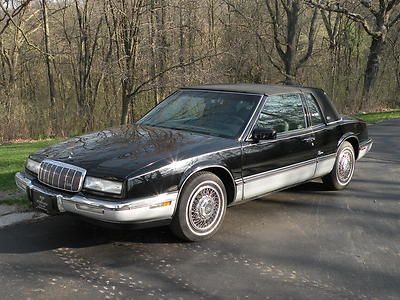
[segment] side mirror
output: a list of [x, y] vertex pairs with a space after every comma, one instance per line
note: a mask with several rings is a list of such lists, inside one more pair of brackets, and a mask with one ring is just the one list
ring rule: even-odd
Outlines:
[[271, 128], [254, 128], [253, 132], [252, 133], [252, 139], [256, 142], [260, 141], [261, 140], [266, 140], [275, 139], [276, 137], [276, 130]]

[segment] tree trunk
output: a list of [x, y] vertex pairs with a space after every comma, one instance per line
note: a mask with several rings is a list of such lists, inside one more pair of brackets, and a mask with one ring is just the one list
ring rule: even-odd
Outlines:
[[[183, 65], [185, 57], [185, 41], [186, 39], [184, 25], [185, 27], [185, 22], [183, 19], [183, 10], [182, 6], [183, 4], [181, 0], [181, 5], [179, 8], [179, 62]], [[185, 70], [182, 66], [181, 70], [181, 74], [180, 83], [182, 86], [185, 85], [186, 80], [185, 75]]]
[[[158, 70], [161, 71], [165, 69], [167, 64], [167, 54], [168, 48], [165, 29], [166, 29], [165, 23], [166, 21], [166, 5], [163, 1], [159, 1], [159, 5], [160, 7], [159, 12], [156, 13], [156, 24], [157, 28], [156, 33], [157, 37], [158, 53], [158, 66], [159, 66]], [[159, 76], [157, 85], [158, 93], [157, 104], [164, 98], [165, 94], [165, 80], [163, 75]]]
[[49, 26], [48, 21], [48, 16], [46, 0], [42, 0], [42, 5], [43, 25], [44, 31], [45, 53], [47, 72], [49, 87], [49, 97], [50, 107], [51, 129], [51, 134], [53, 135], [57, 134], [58, 130], [57, 125], [57, 116], [55, 104], [56, 102], [55, 89], [55, 85], [52, 67], [53, 63], [53, 57], [50, 52]]
[[[151, 12], [149, 15], [149, 21], [148, 23], [149, 27], [149, 31], [150, 53], [151, 61], [149, 64], [149, 72], [151, 77], [154, 77], [156, 73], [158, 60], [156, 60], [156, 49], [158, 45], [158, 42], [156, 36], [156, 20], [155, 22], [156, 17], [154, 15], [156, 14], [155, 9], [155, 5], [154, 0], [151, 0], [150, 3]], [[154, 100], [154, 105], [157, 105], [159, 101], [159, 94], [158, 90], [159, 88], [157, 84], [156, 84], [153, 89], [152, 93], [153, 95], [152, 96]]]
[[285, 77], [284, 84], [290, 85], [295, 84], [296, 70], [297, 45], [297, 38], [298, 26], [299, 26], [298, 22], [300, 7], [298, 1], [293, 1], [291, 7], [286, 11], [287, 17], [287, 38], [286, 55], [284, 63], [285, 65]]
[[128, 116], [130, 99], [128, 95], [126, 93], [124, 88], [123, 87], [122, 96], [122, 107], [120, 123], [122, 125], [124, 125], [128, 123]]
[[[384, 40], [383, 36], [378, 38], [373, 38], [370, 45], [368, 59], [364, 77], [363, 96], [364, 101], [361, 104], [361, 106], [370, 106], [370, 93], [374, 86], [378, 75], [380, 62], [380, 57], [382, 53], [384, 46]], [[361, 109], [366, 107], [360, 107]]]

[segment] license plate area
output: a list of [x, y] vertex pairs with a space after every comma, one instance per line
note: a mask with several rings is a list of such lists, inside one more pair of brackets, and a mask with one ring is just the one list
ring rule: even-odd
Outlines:
[[32, 190], [32, 203], [34, 208], [45, 212], [46, 213], [51, 215], [58, 214], [59, 212], [57, 205], [57, 200], [55, 196], [51, 196], [37, 191], [36, 190]]

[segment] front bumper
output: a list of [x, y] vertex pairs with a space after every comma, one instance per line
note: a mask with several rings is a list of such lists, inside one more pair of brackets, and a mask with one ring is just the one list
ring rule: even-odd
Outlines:
[[101, 221], [113, 223], [141, 223], [171, 219], [174, 213], [177, 202], [178, 192], [166, 193], [145, 198], [132, 199], [117, 201], [115, 199], [108, 201], [93, 198], [80, 194], [70, 195], [54, 189], [48, 188], [39, 183], [34, 179], [29, 178], [25, 173], [20, 172], [15, 175], [16, 186], [30, 196], [33, 191], [47, 197], [51, 197], [55, 199], [59, 213], [68, 212], [81, 215], [85, 217]]
[[358, 160], [365, 156], [371, 149], [373, 144], [373, 142], [371, 138], [364, 143], [360, 144], [359, 149], [359, 153], [357, 159]]

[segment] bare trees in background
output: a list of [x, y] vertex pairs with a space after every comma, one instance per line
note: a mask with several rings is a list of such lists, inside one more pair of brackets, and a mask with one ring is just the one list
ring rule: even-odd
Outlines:
[[364, 76], [363, 95], [363, 100], [360, 104], [360, 108], [369, 104], [370, 98], [370, 93], [376, 82], [379, 72], [381, 56], [383, 52], [388, 33], [400, 20], [400, 0], [384, 0], [374, 1], [370, 0], [350, 1], [346, 0], [342, 1], [324, 1], [306, 0], [312, 6], [327, 11], [336, 12], [344, 15], [353, 21], [360, 24], [371, 39]]
[[[119, 1], [109, 0], [106, 2], [111, 13], [111, 22], [107, 25], [112, 26], [109, 31], [110, 32], [115, 34], [114, 42], [116, 58], [118, 62], [118, 67], [120, 71], [121, 89], [121, 97], [122, 106], [120, 123], [125, 125], [128, 121], [128, 113], [129, 105], [133, 96], [132, 92], [135, 87], [138, 73], [138, 59], [139, 45], [141, 41], [140, 32], [144, 22], [144, 12], [147, 8], [143, 0], [123, 0]], [[148, 62], [153, 66], [154, 62]]]
[[53, 70], [54, 64], [54, 59], [51, 53], [50, 43], [50, 32], [48, 18], [48, 13], [47, 4], [46, 0], [41, 0], [42, 15], [44, 42], [45, 59], [47, 71], [48, 82], [49, 92], [50, 114], [51, 129], [57, 133], [57, 117], [56, 100], [54, 74]]
[[0, 31], [0, 35], [4, 33], [8, 26], [9, 27], [11, 23], [15, 26], [17, 26], [14, 21], [14, 18], [23, 12], [28, 6], [32, 0], [18, 1], [8, 0], [4, 0], [6, 1], [0, 1], [0, 20], [1, 24]]
[[343, 0], [331, 2], [327, 0], [257, 0], [253, 1], [231, 0], [84, 0], [0, 0], [0, 141], [24, 137], [79, 134], [87, 131], [131, 122], [135, 120], [179, 86], [204, 83], [241, 82], [302, 84], [322, 87], [327, 90], [339, 107], [347, 112], [358, 111], [360, 107], [372, 109], [399, 106], [400, 82], [400, 0]]
[[[279, 71], [284, 74], [285, 78], [284, 82], [287, 84], [292, 84], [296, 83], [297, 72], [312, 56], [317, 28], [317, 23], [318, 9], [314, 8], [310, 16], [304, 13], [304, 4], [302, 0], [286, 0], [282, 1], [276, 0], [275, 1], [265, 0], [265, 4], [272, 22], [273, 37], [275, 48], [284, 67], [282, 68], [275, 64]], [[304, 39], [301, 37], [303, 25], [308, 25], [307, 41], [305, 47], [301, 47]], [[301, 17], [304, 16], [309, 20], [305, 24], [301, 24]], [[299, 53], [302, 48], [306, 48], [303, 55]]]

